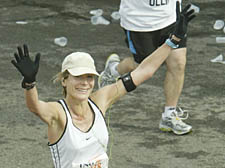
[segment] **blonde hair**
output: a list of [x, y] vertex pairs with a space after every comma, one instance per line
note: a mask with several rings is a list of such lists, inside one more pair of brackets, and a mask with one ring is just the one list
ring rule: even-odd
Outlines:
[[[52, 80], [54, 84], [60, 82], [60, 83], [66, 79], [68, 78], [69, 74], [70, 73], [66, 70], [67, 71], [57, 73], [53, 78]], [[63, 88], [63, 95], [65, 98], [67, 94], [66, 90], [66, 87], [62, 86]]]

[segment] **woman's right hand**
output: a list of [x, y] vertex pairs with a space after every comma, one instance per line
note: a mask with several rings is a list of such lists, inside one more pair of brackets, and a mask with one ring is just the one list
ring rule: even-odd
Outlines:
[[12, 60], [11, 62], [17, 69], [22, 75], [24, 77], [23, 82], [28, 84], [32, 83], [36, 81], [36, 75], [38, 71], [39, 67], [40, 55], [40, 53], [37, 53], [35, 57], [35, 61], [32, 61], [29, 55], [29, 53], [27, 45], [24, 44], [23, 46], [23, 50], [21, 47], [16, 48], [18, 49], [18, 53], [14, 53], [15, 60]]

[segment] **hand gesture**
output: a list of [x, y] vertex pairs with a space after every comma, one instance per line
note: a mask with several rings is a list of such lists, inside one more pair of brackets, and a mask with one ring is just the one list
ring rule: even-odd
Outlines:
[[32, 83], [36, 81], [36, 75], [38, 71], [39, 67], [40, 55], [40, 53], [37, 53], [35, 57], [35, 61], [32, 61], [30, 58], [28, 49], [27, 45], [24, 44], [23, 46], [23, 50], [21, 47], [16, 48], [18, 49], [18, 53], [14, 53], [15, 60], [12, 60], [11, 62], [17, 69], [22, 75], [24, 77], [23, 82], [28, 83]]
[[177, 1], [176, 6], [176, 10], [177, 18], [175, 27], [175, 31], [172, 34], [176, 36], [177, 38], [182, 39], [186, 36], [188, 23], [195, 17], [197, 16], [193, 14], [194, 12], [194, 10], [189, 10], [191, 6], [191, 4], [188, 4], [180, 13], [180, 5], [179, 1]]

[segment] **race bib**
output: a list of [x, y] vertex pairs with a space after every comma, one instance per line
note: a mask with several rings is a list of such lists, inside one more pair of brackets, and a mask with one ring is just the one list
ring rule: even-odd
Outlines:
[[92, 159], [86, 163], [72, 163], [72, 168], [108, 168], [108, 159], [109, 161], [107, 154], [101, 154], [103, 155], [99, 155], [99, 156]]

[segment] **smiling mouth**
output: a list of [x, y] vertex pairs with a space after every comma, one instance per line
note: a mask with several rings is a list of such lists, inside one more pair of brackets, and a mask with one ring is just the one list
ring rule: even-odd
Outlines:
[[89, 89], [75, 89], [78, 90], [79, 92], [86, 93], [87, 93]]

